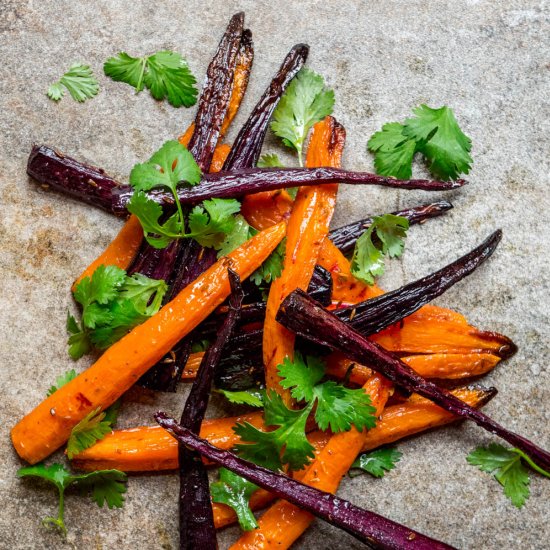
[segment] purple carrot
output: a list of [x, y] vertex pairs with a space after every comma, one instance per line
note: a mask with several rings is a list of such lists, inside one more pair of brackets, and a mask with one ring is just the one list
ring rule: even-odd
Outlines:
[[232, 89], [232, 84], [243, 32], [244, 18], [244, 12], [239, 12], [232, 17], [224, 35], [220, 42], [216, 53], [207, 70], [206, 79], [199, 102], [199, 106], [195, 120], [195, 129], [189, 143], [188, 148], [203, 171], [208, 170], [220, 135], [220, 131], [228, 108]]
[[[179, 496], [180, 549], [187, 550], [217, 548], [215, 528], [212, 509], [207, 471], [198, 452], [180, 443], [179, 448], [180, 491]], [[215, 371], [218, 365], [225, 345], [231, 336], [239, 316], [243, 293], [238, 274], [228, 269], [230, 283], [232, 292], [228, 302], [229, 311], [213, 343], [207, 350], [202, 360], [185, 405], [180, 424], [192, 432], [198, 433], [205, 415]]]
[[429, 399], [446, 410], [461, 417], [469, 419], [488, 431], [499, 436], [513, 446], [525, 452], [544, 470], [550, 471], [550, 453], [523, 437], [508, 430], [483, 413], [474, 409], [448, 392], [417, 374], [396, 356], [366, 338], [333, 314], [325, 310], [305, 293], [296, 289], [283, 302], [277, 315], [277, 321], [297, 334], [315, 343], [343, 353], [348, 358], [366, 365], [386, 376], [389, 380], [411, 392], [415, 392]]
[[203, 456], [245, 478], [273, 494], [298, 506], [335, 526], [344, 530], [363, 542], [380, 549], [405, 550], [450, 550], [451, 546], [433, 539], [377, 514], [363, 509], [341, 498], [302, 483], [281, 473], [275, 472], [245, 460], [230, 452], [219, 449], [196, 435], [190, 430], [182, 426], [163, 412], [156, 412], [155, 417], [156, 421], [182, 444], [198, 452]]
[[[418, 180], [401, 180], [365, 172], [355, 172], [337, 168], [324, 167], [326, 168], [249, 168], [210, 174], [204, 174], [200, 184], [191, 188], [185, 187], [178, 188], [178, 198], [182, 204], [196, 204], [210, 198], [238, 198], [250, 194], [292, 187], [335, 183], [357, 185], [371, 184], [402, 189], [419, 189], [429, 191], [456, 189], [464, 185], [466, 180], [446, 181]], [[130, 186], [121, 186], [113, 189], [112, 209], [116, 215], [126, 215], [126, 206], [134, 192]], [[148, 191], [148, 197], [162, 205], [169, 206], [173, 205], [173, 196], [162, 189]]]
[[[345, 254], [352, 251], [359, 236], [373, 223], [373, 217], [369, 217], [362, 220], [357, 221], [330, 231], [329, 238], [333, 244]], [[447, 201], [442, 200], [436, 202], [393, 212], [393, 215], [401, 216], [407, 218], [410, 224], [422, 223], [428, 219], [442, 215], [454, 207]]]
[[44, 145], [33, 145], [27, 164], [27, 174], [44, 186], [50, 187], [63, 192], [95, 206], [111, 211], [112, 195], [112, 189], [121, 185], [108, 175], [101, 169], [80, 162], [54, 149]]
[[309, 48], [306, 44], [299, 44], [293, 47], [283, 62], [280, 68], [240, 131], [232, 146], [223, 168], [225, 171], [252, 167], [256, 166], [273, 111], [289, 83], [292, 79], [303, 66], [308, 56]]
[[[441, 269], [413, 282], [379, 296], [343, 309], [336, 310], [334, 315], [365, 336], [374, 334], [401, 320], [410, 315], [443, 293], [458, 282], [469, 275], [491, 256], [497, 247], [502, 237], [502, 230], [497, 230], [478, 246], [465, 255], [459, 258]], [[503, 343], [498, 353], [501, 358], [508, 358], [518, 350], [515, 344], [508, 338], [502, 335], [497, 335]], [[490, 338], [496, 337], [496, 333], [489, 333]]]

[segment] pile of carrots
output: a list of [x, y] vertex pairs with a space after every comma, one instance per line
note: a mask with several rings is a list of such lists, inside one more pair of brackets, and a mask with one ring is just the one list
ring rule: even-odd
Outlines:
[[[295, 335], [277, 322], [276, 315], [284, 299], [295, 289], [307, 290], [316, 263], [329, 271], [333, 281], [332, 308], [355, 304], [385, 293], [379, 287], [366, 285], [352, 276], [350, 262], [328, 238], [330, 222], [335, 209], [338, 184], [300, 187], [294, 201], [284, 189], [244, 196], [241, 212], [258, 233], [227, 256], [221, 258], [161, 308], [159, 312], [106, 350], [92, 366], [43, 401], [11, 430], [13, 444], [20, 457], [34, 465], [65, 444], [74, 426], [95, 409], [105, 410], [227, 299], [230, 293], [228, 267], [245, 281], [286, 237], [286, 252], [282, 273], [270, 286], [263, 332], [263, 357], [267, 389], [277, 392], [288, 406], [294, 405], [290, 393], [279, 384], [278, 365], [295, 354]], [[359, 453], [453, 421], [458, 418], [416, 394], [398, 401], [390, 399], [395, 388], [385, 377], [364, 365], [354, 364], [340, 353], [334, 352], [327, 359], [327, 375], [361, 386], [370, 397], [379, 419], [376, 428], [361, 433], [354, 428], [344, 433], [313, 431], [307, 436], [315, 449], [315, 457], [306, 468], [292, 475], [303, 483], [333, 494]], [[424, 377], [457, 380], [480, 376], [492, 370], [505, 355], [501, 350], [508, 340], [501, 335], [476, 329], [458, 312], [427, 304], [401, 322], [370, 337], [377, 344], [401, 357], [405, 363]], [[160, 426], [143, 426], [130, 429], [116, 430], [73, 458], [73, 466], [88, 471], [114, 468], [127, 472], [172, 470], [178, 467], [178, 442]], [[277, 499], [263, 488], [255, 491], [249, 504], [255, 510], [270, 506], [259, 518], [259, 528], [244, 534], [231, 548], [288, 548], [310, 525], [313, 515], [286, 501]], [[340, 167], [346, 137], [344, 128], [330, 115], [314, 126], [310, 136], [306, 159], [306, 167]], [[91, 275], [102, 264], [128, 269], [142, 245], [143, 231], [137, 218], [131, 215], [107, 249], [81, 273], [74, 284]], [[209, 170], [219, 172], [232, 149], [223, 140], [245, 93], [252, 64], [250, 49], [242, 51], [235, 66], [231, 94]], [[244, 421], [266, 431], [261, 411], [238, 416], [204, 420], [199, 435], [220, 449], [232, 449], [239, 440], [232, 427]], [[495, 394], [494, 390], [465, 386], [452, 390], [453, 395], [474, 407], [481, 407]], [[212, 503], [215, 527], [222, 528], [237, 521], [234, 511], [224, 504]], [[183, 373], [184, 382], [194, 380], [204, 353], [190, 355]], [[178, 140], [187, 147], [196, 129], [193, 123]]]

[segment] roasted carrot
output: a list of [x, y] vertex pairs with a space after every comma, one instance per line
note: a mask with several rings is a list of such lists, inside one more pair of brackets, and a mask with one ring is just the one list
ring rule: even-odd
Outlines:
[[[275, 546], [281, 549], [288, 548], [307, 528], [313, 520], [314, 516], [295, 505], [283, 500], [278, 500], [258, 521], [259, 528], [243, 534], [240, 538], [231, 548], [235, 550], [240, 549], [260, 549]], [[352, 427], [350, 431], [334, 434], [323, 449], [307, 468], [301, 482], [327, 492], [335, 493], [343, 476], [346, 474], [364, 445], [365, 432], [361, 432]], [[370, 394], [372, 403], [375, 407], [377, 416], [381, 414], [390, 393], [391, 385], [380, 375], [374, 374], [363, 387], [366, 393]]]
[[[267, 301], [263, 340], [263, 357], [266, 376], [266, 387], [281, 394], [286, 402], [290, 402], [290, 392], [280, 387], [277, 366], [283, 362], [284, 358], [293, 356], [294, 336], [275, 321], [275, 316], [282, 301], [295, 288], [307, 289], [316, 263], [320, 248], [328, 232], [336, 201], [337, 184], [300, 188], [292, 209], [287, 228], [286, 254], [281, 275], [272, 283]], [[314, 126], [307, 153], [306, 164], [309, 168], [325, 166], [339, 167], [345, 140], [345, 130], [330, 116]]]
[[268, 256], [284, 236], [285, 228], [283, 223], [257, 234], [226, 257], [222, 258], [184, 289], [155, 315], [134, 329], [105, 352], [94, 365], [50, 396], [25, 417], [11, 431], [13, 445], [21, 457], [33, 464], [48, 456], [67, 440], [73, 427], [89, 413], [98, 409], [102, 410], [110, 405], [180, 340], [211, 313], [229, 294], [227, 268], [231, 267], [242, 279], [247, 278]]

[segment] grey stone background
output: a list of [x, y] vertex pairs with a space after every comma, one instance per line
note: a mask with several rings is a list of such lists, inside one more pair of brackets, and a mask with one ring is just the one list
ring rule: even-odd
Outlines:
[[[106, 214], [37, 187], [25, 174], [26, 157], [33, 142], [51, 144], [124, 180], [134, 164], [145, 159], [166, 140], [179, 134], [192, 120], [195, 110], [176, 109], [107, 79], [100, 68], [107, 57], [123, 49], [136, 56], [166, 48], [182, 51], [200, 81], [230, 15], [243, 8], [254, 35], [256, 56], [249, 90], [230, 140], [291, 45], [302, 41], [311, 44], [310, 66], [323, 73], [338, 97], [335, 114], [348, 130], [345, 166], [352, 169], [372, 169], [372, 157], [364, 151], [367, 139], [383, 122], [403, 119], [418, 104], [452, 105], [463, 128], [473, 140], [474, 167], [467, 187], [446, 195], [456, 207], [448, 216], [411, 229], [404, 260], [393, 262], [382, 282], [388, 289], [427, 273], [469, 249], [497, 227], [503, 227], [505, 238], [493, 259], [437, 302], [460, 310], [477, 326], [504, 332], [519, 344], [519, 354], [486, 377], [501, 391], [486, 411], [509, 427], [550, 448], [548, 343], [549, 145], [548, 75], [550, 66], [548, 5], [534, 0], [376, 1], [271, 2], [235, 1], [146, 2], [138, 0], [58, 1], [0, 0], [0, 294], [0, 438], [0, 548], [134, 548], [163, 549], [177, 548], [176, 475], [132, 476], [126, 506], [111, 512], [76, 496], [67, 496], [66, 517], [70, 533], [65, 541], [41, 527], [40, 517], [54, 513], [55, 497], [51, 490], [15, 478], [19, 462], [8, 440], [9, 427], [41, 400], [56, 376], [72, 366], [66, 352], [64, 324], [67, 308], [72, 308], [69, 283], [111, 241], [120, 223]], [[398, 445], [404, 456], [398, 467], [381, 481], [365, 477], [344, 480], [339, 495], [464, 549], [500, 548], [549, 549], [548, 517], [549, 481], [533, 475], [530, 500], [522, 511], [515, 510], [494, 480], [465, 463], [466, 453], [492, 439], [477, 427], [462, 425], [424, 435]], [[342, 188], [334, 225], [434, 198], [422, 192]], [[99, 79], [102, 93], [83, 105], [66, 98], [54, 105], [43, 93], [75, 60], [90, 63]], [[120, 425], [152, 424], [151, 412], [159, 407], [179, 415], [185, 390], [176, 395], [130, 394], [125, 403]], [[359, 548], [357, 541], [319, 521], [296, 543], [296, 548]], [[220, 535], [222, 548], [238, 535], [233, 528]], [[270, 140], [265, 150], [279, 148]]]

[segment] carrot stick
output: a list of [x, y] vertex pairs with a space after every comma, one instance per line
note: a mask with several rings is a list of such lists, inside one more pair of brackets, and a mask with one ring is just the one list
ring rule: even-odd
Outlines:
[[[263, 340], [263, 355], [266, 377], [266, 386], [268, 390], [274, 390], [281, 394], [287, 403], [291, 401], [289, 391], [282, 388], [279, 383], [280, 379], [277, 372], [277, 366], [282, 363], [285, 357], [293, 357], [294, 343], [294, 335], [275, 321], [275, 316], [280, 305], [285, 297], [296, 288], [307, 289], [316, 263], [320, 248], [326, 236], [335, 206], [337, 189], [337, 184], [311, 187], [301, 187], [294, 202], [287, 229], [287, 240], [285, 257], [282, 274], [272, 283], [267, 301]], [[339, 167], [345, 139], [345, 130], [331, 117], [327, 117], [314, 126], [307, 154], [306, 164], [309, 168], [325, 166]]]
[[[231, 546], [231, 550], [246, 549], [261, 549], [271, 547], [274, 542], [278, 549], [288, 548], [307, 528], [315, 517], [299, 507], [284, 500], [278, 500], [258, 521], [259, 528], [243, 533], [239, 540]], [[362, 449], [365, 438], [365, 432], [360, 432], [353, 427], [350, 431], [334, 434], [320, 453], [310, 464], [301, 480], [305, 484], [330, 493], [335, 493], [342, 478], [347, 472]], [[374, 374], [363, 387], [366, 393], [370, 395], [372, 404], [376, 407], [376, 416], [380, 415], [390, 394], [391, 384], [380, 375]]]
[[11, 431], [13, 446], [21, 457], [33, 464], [48, 456], [67, 440], [73, 427], [91, 411], [108, 407], [180, 340], [210, 314], [230, 294], [227, 269], [229, 266], [244, 280], [266, 259], [284, 236], [285, 228], [283, 223], [257, 234], [226, 257], [222, 258], [184, 289], [155, 315], [134, 329], [105, 352], [94, 365], [54, 393], [20, 421]]

